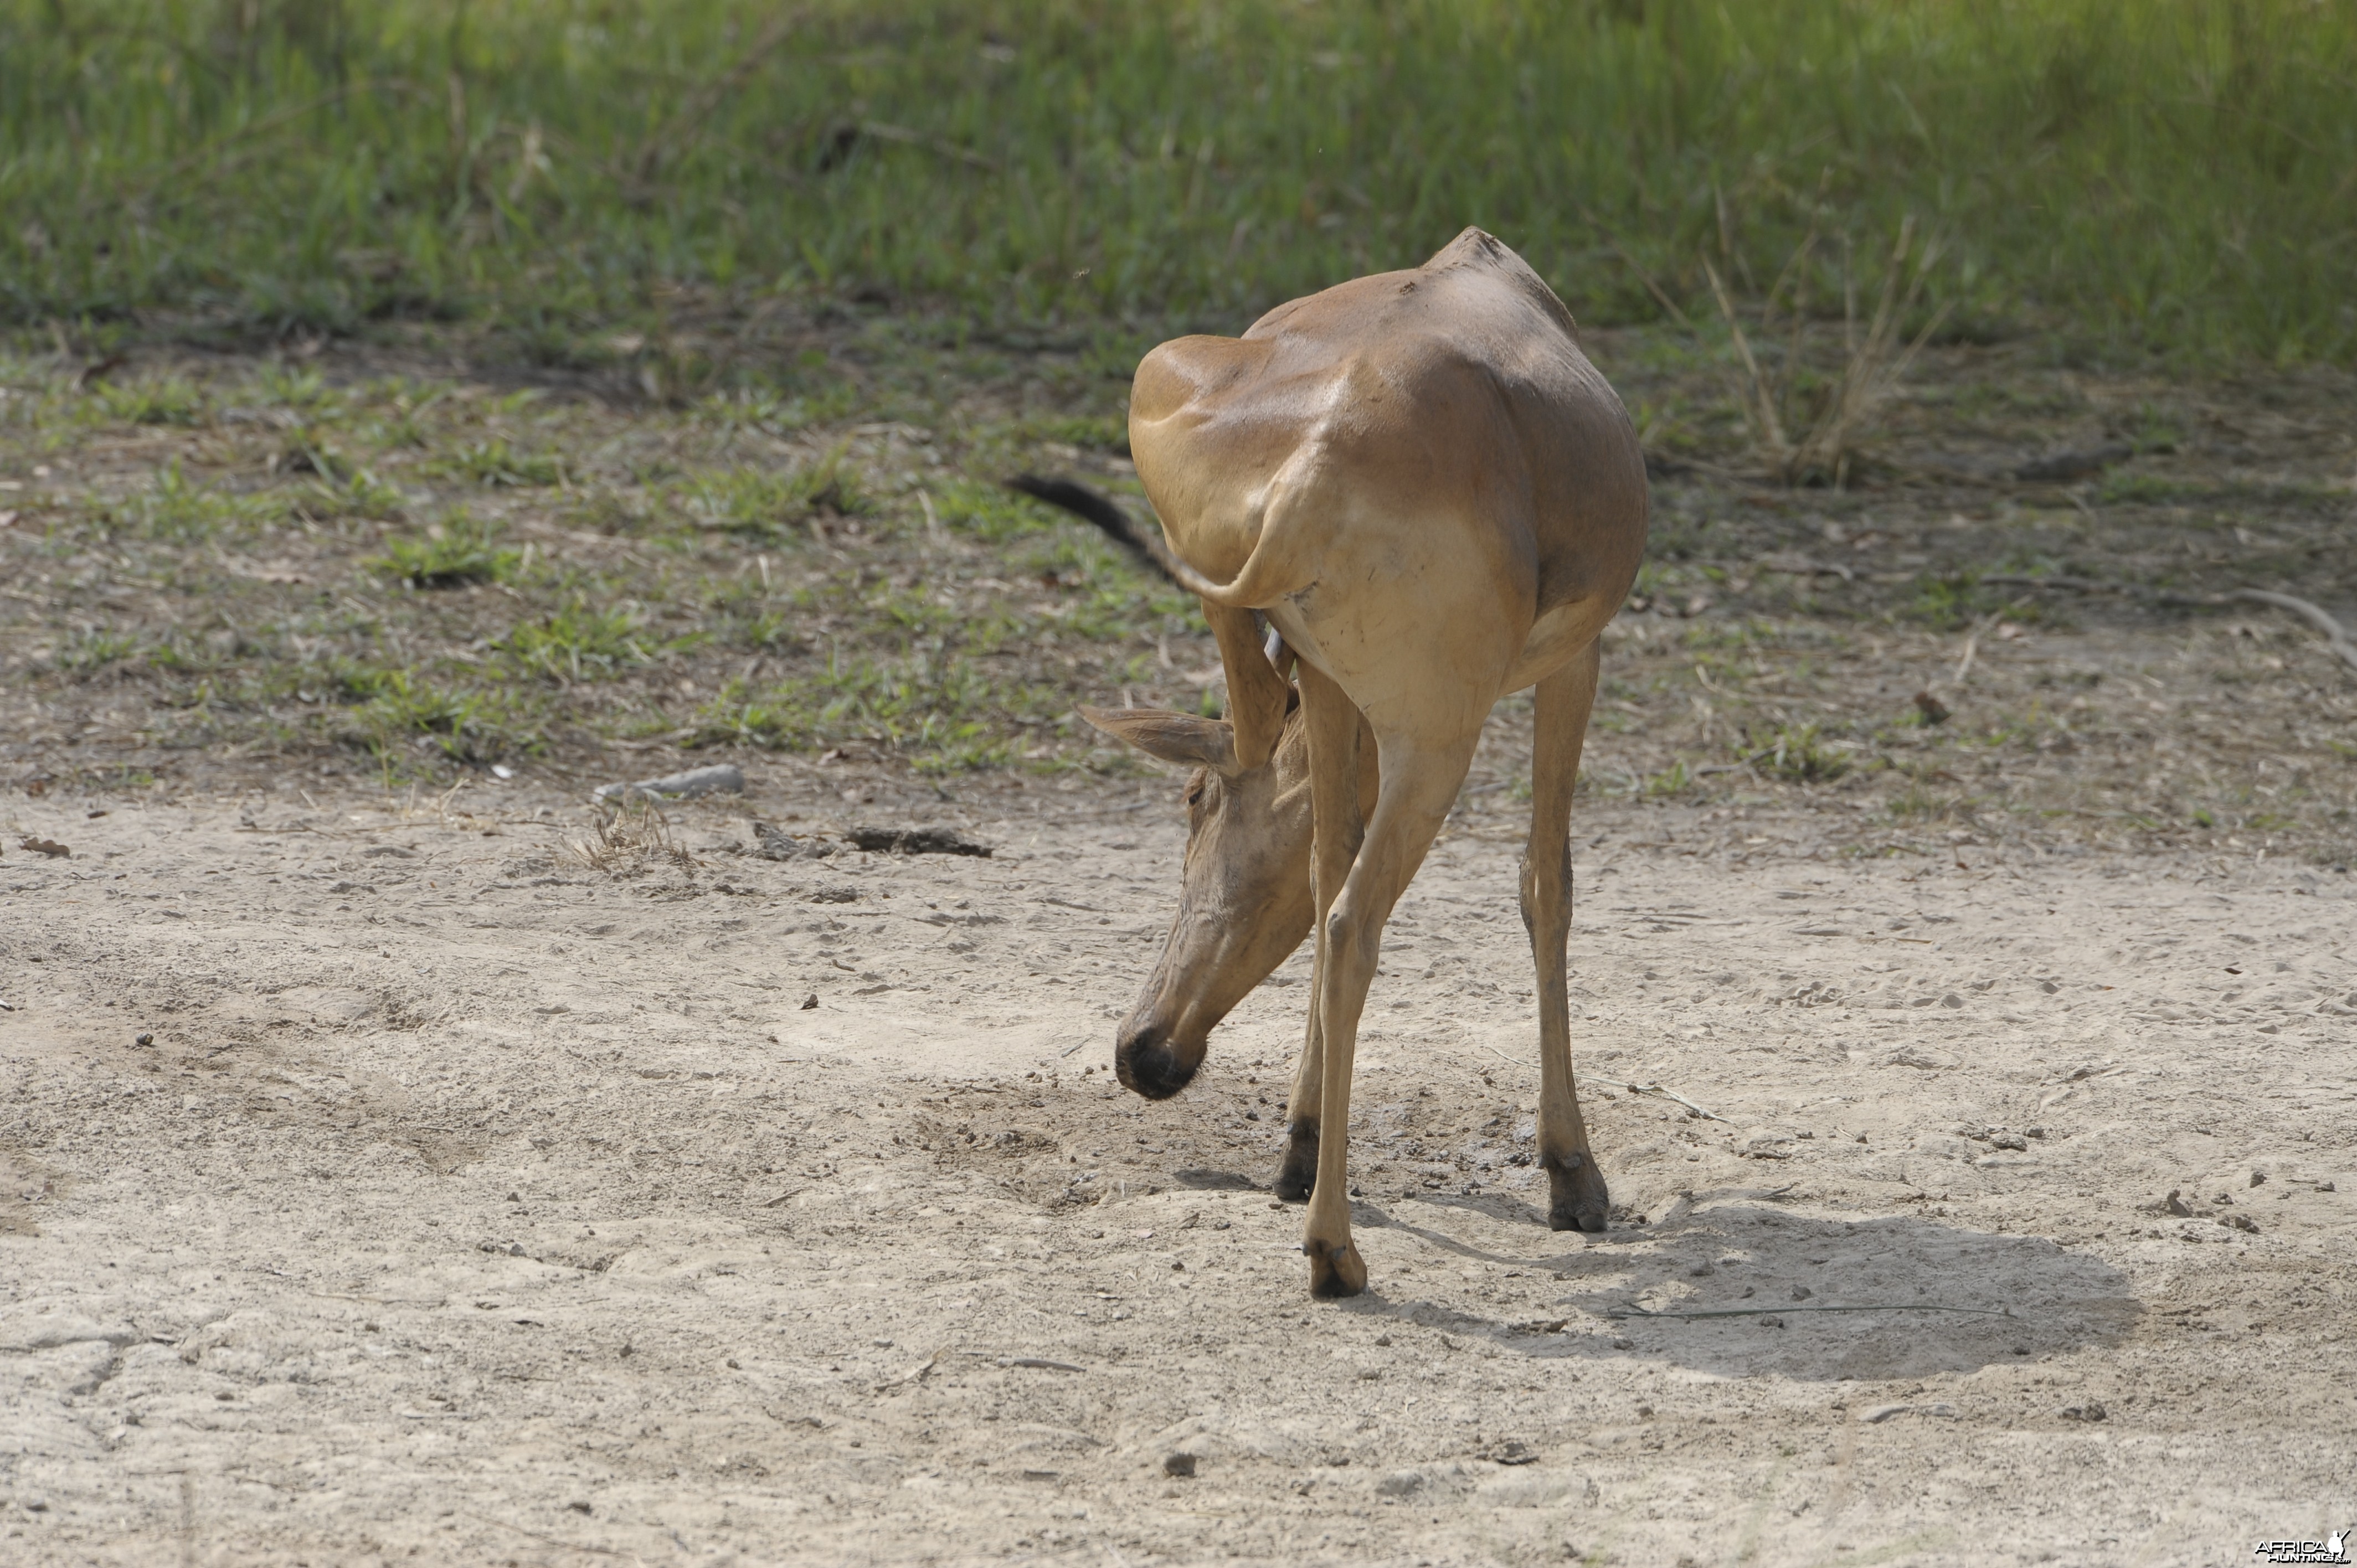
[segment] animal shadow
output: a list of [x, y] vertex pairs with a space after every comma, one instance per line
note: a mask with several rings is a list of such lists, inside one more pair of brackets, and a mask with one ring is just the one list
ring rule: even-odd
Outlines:
[[1561, 1288], [1544, 1298], [1550, 1318], [1508, 1324], [1430, 1304], [1372, 1298], [1361, 1309], [1484, 1335], [1526, 1356], [1600, 1359], [1638, 1356], [1722, 1375], [1775, 1374], [1820, 1380], [1919, 1376], [2118, 1341], [2143, 1313], [2125, 1274], [2098, 1259], [2040, 1237], [1984, 1232], [1909, 1215], [1845, 1221], [1781, 1211], [1771, 1205], [1738, 1202], [1675, 1211], [1658, 1224], [1612, 1231], [1577, 1250], [1512, 1256], [1485, 1250], [1372, 1205], [1359, 1205], [1359, 1226], [1402, 1229], [1463, 1257], [1553, 1273]]

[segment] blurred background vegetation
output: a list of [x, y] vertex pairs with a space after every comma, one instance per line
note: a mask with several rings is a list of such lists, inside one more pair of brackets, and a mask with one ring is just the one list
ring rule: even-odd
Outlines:
[[1951, 336], [2042, 333], [2072, 353], [2348, 362], [2357, 325], [2357, 0], [1245, 0], [1146, 6], [1092, 0], [822, 0], [802, 7], [704, 0], [0, 0], [0, 320], [169, 321], [178, 333], [361, 332], [387, 320], [461, 320], [544, 362], [596, 361], [603, 338], [690, 303], [741, 310], [780, 296], [866, 299], [942, 312], [985, 330], [1061, 323], [1091, 330], [1221, 325], [1350, 274], [1416, 263], [1469, 221], [1507, 237], [1593, 322], [1712, 311], [1706, 262], [1739, 296], [1761, 297], [1811, 234], [1820, 307], [1839, 315], [1845, 253], [1884, 255], [1907, 218], [1938, 248], [1912, 312]]

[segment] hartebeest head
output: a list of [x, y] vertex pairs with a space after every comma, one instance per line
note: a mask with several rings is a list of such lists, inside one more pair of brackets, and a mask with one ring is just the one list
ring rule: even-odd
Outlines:
[[1312, 924], [1311, 865], [1312, 815], [1308, 744], [1295, 698], [1286, 704], [1275, 746], [1257, 766], [1243, 766], [1232, 721], [1156, 709], [1081, 710], [1093, 726], [1161, 760], [1195, 768], [1184, 791], [1189, 825], [1179, 905], [1151, 976], [1118, 1036], [1115, 1062], [1120, 1082], [1148, 1099], [1168, 1099], [1189, 1084], [1207, 1053], [1210, 1031], [1298, 947]]

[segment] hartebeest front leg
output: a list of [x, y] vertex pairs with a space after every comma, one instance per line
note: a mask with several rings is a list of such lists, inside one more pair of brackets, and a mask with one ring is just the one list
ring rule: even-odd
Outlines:
[[1599, 671], [1599, 650], [1593, 644], [1584, 654], [1536, 685], [1532, 827], [1522, 875], [1522, 912], [1534, 949], [1540, 1027], [1541, 1086], [1538, 1127], [1540, 1162], [1550, 1182], [1549, 1224], [1555, 1230], [1603, 1231], [1608, 1226], [1609, 1202], [1607, 1186], [1594, 1158], [1577, 1101], [1570, 1058], [1566, 949], [1572, 916], [1572, 877], [1567, 838], [1571, 800]]
[[[1318, 927], [1317, 999], [1322, 1056], [1321, 1133], [1316, 1176], [1305, 1228], [1304, 1251], [1310, 1260], [1312, 1294], [1327, 1298], [1355, 1295], [1364, 1289], [1368, 1272], [1351, 1240], [1348, 1174], [1348, 1133], [1356, 1031], [1379, 958], [1383, 929], [1401, 893], [1414, 875], [1457, 797], [1479, 736], [1478, 724], [1463, 735], [1435, 725], [1422, 732], [1379, 732], [1381, 779], [1376, 806], [1340, 892]], [[1349, 699], [1329, 683], [1304, 670], [1304, 711], [1310, 723], [1313, 792], [1320, 835], [1335, 810], [1357, 815], [1351, 779], [1334, 779], [1318, 753], [1319, 707], [1330, 703], [1351, 714]]]
[[[1364, 823], [1359, 788], [1362, 722], [1356, 709], [1332, 683], [1305, 665], [1301, 671], [1304, 719], [1309, 748], [1313, 822], [1311, 868], [1314, 908], [1312, 982], [1304, 1045], [1287, 1104], [1288, 1144], [1274, 1192], [1284, 1202], [1305, 1202], [1310, 1199], [1318, 1176], [1325, 1087], [1325, 1056], [1320, 981], [1328, 970], [1327, 919], [1364, 841]], [[1316, 701], [1308, 695], [1313, 685], [1319, 691]]]

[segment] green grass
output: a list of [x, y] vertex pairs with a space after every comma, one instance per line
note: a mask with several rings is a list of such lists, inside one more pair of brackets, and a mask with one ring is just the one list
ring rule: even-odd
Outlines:
[[1794, 784], [1828, 782], [1845, 776], [1851, 768], [1851, 757], [1831, 746], [1817, 724], [1785, 725], [1745, 736], [1746, 760], [1768, 775]]
[[454, 761], [479, 762], [537, 747], [539, 736], [515, 723], [513, 700], [506, 693], [442, 684], [405, 670], [389, 669], [366, 672], [359, 678], [371, 693], [354, 714], [356, 737], [382, 758], [407, 745], [435, 751]]
[[188, 478], [178, 459], [158, 471], [150, 488], [102, 507], [102, 518], [108, 528], [144, 539], [187, 542], [211, 539], [221, 533], [262, 523], [281, 513], [282, 506], [271, 497], [238, 494]]
[[57, 663], [60, 669], [89, 671], [130, 660], [140, 651], [141, 644], [135, 635], [98, 630], [91, 630], [78, 635], [57, 654]]
[[642, 610], [630, 604], [601, 609], [576, 598], [538, 620], [518, 624], [499, 645], [522, 668], [552, 680], [579, 682], [651, 662], [665, 647], [663, 640], [646, 633]]
[[1892, 618], [1912, 621], [1943, 631], [1963, 630], [1986, 618], [2001, 613], [2007, 618], [2028, 624], [2052, 620], [2049, 607], [2035, 596], [2023, 593], [2019, 585], [1984, 585], [1979, 571], [1969, 569], [1917, 575], [1911, 597], [1893, 608]]
[[[512, 377], [390, 378], [375, 345], [240, 356], [142, 348], [103, 380], [43, 332], [14, 350], [0, 334], [0, 689], [12, 777], [161, 778], [171, 787], [342, 776], [449, 784], [498, 763], [539, 778], [604, 779], [770, 748], [827, 763], [843, 784], [916, 773], [942, 790], [1028, 787], [1040, 775], [1146, 768], [1073, 718], [1076, 703], [1218, 710], [1217, 656], [1194, 605], [1088, 527], [1002, 488], [1004, 475], [1068, 467], [1137, 501], [1135, 478], [1098, 443], [1118, 432], [1122, 386], [1096, 350], [1034, 354], [941, 339], [938, 319], [907, 315], [844, 318], [808, 332], [770, 380], [676, 403], [627, 396], [508, 396]], [[2144, 837], [2348, 860], [2352, 750], [2333, 730], [2332, 665], [2301, 624], [2252, 614], [2116, 634], [2128, 596], [2065, 596], [1985, 580], [1994, 574], [2215, 587], [2214, 553], [2332, 603], [2353, 583], [2346, 536], [2299, 487], [2336, 484], [2341, 469], [2219, 457], [2196, 435], [2167, 471], [2245, 499], [2197, 521], [2146, 506], [1959, 513], [1938, 489], [1779, 493], [1763, 508], [1727, 486], [1669, 479], [1656, 490], [1669, 555], [1648, 564], [1643, 585], [1666, 605], [1615, 623], [1589, 755], [1589, 793], [1737, 813], [1824, 790], [1856, 805], [1866, 853], [1927, 853], [1935, 826], [2119, 843], [2135, 811]], [[2006, 429], [2007, 447], [2031, 453], [2081, 439], [2091, 409], [2136, 409], [2154, 381], [1961, 352], [1941, 358], [1953, 405], [1991, 403], [1979, 386], [2081, 388], [2042, 424]], [[2264, 401], [2219, 403], [2225, 415], [2331, 430], [2333, 376], [2254, 377]], [[1503, 703], [1485, 805], [1506, 810], [1526, 788], [1528, 696]], [[481, 485], [462, 459], [489, 442], [563, 457], [562, 485]], [[1698, 339], [1674, 330], [1620, 337], [1631, 360], [1687, 362], [1674, 393], [1711, 379]], [[1822, 609], [1760, 561], [1791, 551], [1858, 564], [1856, 582], [1817, 581]], [[144, 424], [104, 386], [171, 386], [192, 423]], [[1947, 724], [1925, 728], [1906, 694], [1928, 683], [1953, 707]], [[2050, 636], [2055, 605], [2087, 620], [2085, 644]], [[1969, 628], [1983, 634], [1969, 684], [1949, 685]], [[1987, 620], [2029, 621], [2028, 643]]]
[[443, 470], [452, 477], [464, 478], [482, 486], [544, 487], [560, 484], [565, 477], [561, 462], [551, 454], [517, 450], [506, 438], [494, 438], [464, 446], [452, 454]]
[[823, 516], [860, 517], [871, 515], [878, 510], [857, 468], [845, 461], [839, 446], [819, 462], [790, 473], [742, 467], [694, 476], [674, 492], [674, 500], [683, 514], [701, 526], [752, 539], [772, 542], [809, 536], [813, 520]]
[[1006, 681], [968, 657], [928, 658], [921, 655], [896, 660], [835, 664], [824, 671], [758, 691], [735, 683], [698, 716], [694, 741], [696, 745], [743, 744], [770, 748], [810, 749], [847, 742], [877, 742], [910, 756], [915, 771], [939, 773], [1009, 764], [1022, 755], [1007, 730], [1033, 726], [1047, 734], [1070, 733], [1075, 723], [1064, 694], [1049, 683]]
[[[1870, 248], [1911, 214], [1945, 245], [1928, 293], [1967, 334], [2028, 325], [2094, 348], [2345, 361], [2357, 352], [2356, 11], [2343, 0], [1232, 0], [1164, 8], [1091, 0], [831, 0], [787, 13], [747, 0], [518, 0], [473, 6], [420, 0], [0, 0], [0, 319], [81, 322], [100, 340], [158, 307], [247, 332], [363, 331], [387, 320], [476, 320], [551, 362], [631, 366], [639, 384], [668, 395], [709, 380], [727, 337], [687, 330], [715, 309], [757, 316], [773, 301], [934, 301], [984, 331], [1074, 324], [1128, 341], [1178, 318], [1231, 328], [1269, 304], [1359, 273], [1415, 263], [1469, 221], [1506, 237], [1591, 320], [1652, 319], [1658, 292], [1706, 317], [1706, 257], [1756, 299], [1810, 231]], [[1822, 244], [1818, 300], [1838, 299], [1838, 244]]]
[[[98, 693], [122, 731], [170, 746], [309, 759], [331, 772], [354, 750], [387, 779], [452, 775], [500, 759], [584, 754], [608, 740], [848, 751], [933, 775], [998, 767], [1041, 773], [1132, 767], [1071, 716], [1071, 705], [1135, 689], [1153, 700], [1200, 705], [1211, 651], [1195, 607], [1089, 529], [976, 477], [1040, 465], [1067, 435], [1094, 440], [1118, 429], [1114, 393], [1092, 367], [1044, 375], [976, 357], [999, 380], [978, 385], [914, 352], [870, 371], [859, 402], [844, 402], [843, 377], [772, 398], [751, 387], [673, 409], [498, 396], [478, 382], [433, 387], [265, 360], [181, 357], [121, 385], [166, 389], [191, 420], [142, 428], [144, 403], [109, 397], [67, 357], [0, 354], [1, 579], [32, 585], [0, 599], [0, 682]], [[484, 472], [539, 452], [564, 454], [563, 486], [483, 484]], [[800, 424], [809, 399], [833, 410], [823, 437]]]
[[99, 407], [110, 418], [134, 424], [188, 425], [199, 424], [206, 410], [201, 392], [188, 381], [176, 377], [161, 377], [124, 383], [102, 382], [96, 391]]
[[384, 555], [369, 563], [382, 575], [417, 589], [447, 588], [502, 580], [513, 575], [521, 561], [521, 552], [499, 548], [494, 542], [496, 530], [457, 509], [420, 537], [390, 539]]

